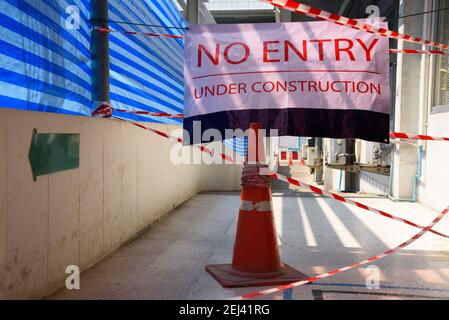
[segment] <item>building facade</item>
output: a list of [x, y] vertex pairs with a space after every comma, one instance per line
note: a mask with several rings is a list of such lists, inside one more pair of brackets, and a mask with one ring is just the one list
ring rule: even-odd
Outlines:
[[[397, 59], [396, 76], [394, 124], [395, 131], [424, 134], [436, 136], [449, 136], [449, 71], [448, 56], [424, 55], [409, 56], [399, 55]], [[429, 141], [421, 141], [417, 143], [407, 144], [403, 143], [394, 145], [393, 152], [391, 188], [390, 193], [393, 198], [403, 200], [417, 200], [431, 207], [438, 209], [446, 206], [449, 175], [448, 165], [449, 161], [449, 144], [443, 142]], [[428, 0], [424, 1], [400, 1], [400, 16], [408, 16], [399, 20], [399, 32], [411, 34], [445, 43], [449, 43], [449, 19], [449, 0]], [[415, 48], [419, 47], [399, 43], [399, 47]], [[413, 16], [414, 13], [434, 11], [432, 13]]]

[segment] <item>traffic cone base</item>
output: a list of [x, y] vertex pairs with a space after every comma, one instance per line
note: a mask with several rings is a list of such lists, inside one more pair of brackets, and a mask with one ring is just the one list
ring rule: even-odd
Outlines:
[[283, 264], [283, 270], [281, 274], [276, 275], [275, 273], [271, 274], [262, 274], [262, 276], [267, 276], [260, 278], [261, 274], [245, 273], [233, 269], [232, 264], [219, 264], [215, 265], [208, 265], [205, 269], [220, 285], [227, 288], [240, 287], [250, 287], [265, 286], [289, 284], [294, 282], [304, 280], [308, 278], [306, 275], [286, 264]]
[[241, 277], [254, 278], [260, 279], [277, 277], [282, 275], [285, 274], [285, 268], [283, 264], [282, 263], [279, 269], [279, 270], [271, 272], [257, 272], [259, 273], [249, 272], [239, 271], [233, 267], [229, 272], [234, 275], [237, 276]]

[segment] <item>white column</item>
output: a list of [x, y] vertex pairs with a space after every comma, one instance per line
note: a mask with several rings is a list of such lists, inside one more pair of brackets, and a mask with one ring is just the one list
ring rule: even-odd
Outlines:
[[[421, 95], [425, 94], [425, 90], [419, 90], [422, 84], [421, 77], [426, 75], [422, 75], [421, 61], [422, 57], [419, 55], [406, 55], [399, 54], [397, 58], [395, 110], [395, 114], [394, 131], [413, 133], [419, 132], [420, 127], [420, 116], [424, 113], [419, 109], [426, 107], [419, 101], [423, 101]], [[418, 168], [418, 156], [417, 147], [409, 144], [395, 144], [393, 150], [393, 166], [391, 192], [392, 196], [397, 199], [410, 200], [413, 198], [415, 183], [415, 178]], [[423, 15], [399, 20], [399, 32], [419, 36], [423, 34]], [[408, 1], [401, 1], [400, 8], [400, 16], [425, 11], [425, 1], [419, 0], [410, 0]], [[419, 45], [407, 44], [407, 48], [412, 48], [421, 49]], [[398, 48], [403, 48], [405, 43], [398, 41]]]

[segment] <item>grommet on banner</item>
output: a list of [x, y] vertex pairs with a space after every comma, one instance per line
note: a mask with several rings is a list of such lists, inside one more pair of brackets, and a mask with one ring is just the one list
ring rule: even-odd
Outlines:
[[[278, 180], [284, 181], [297, 187], [304, 187], [315, 193], [329, 197], [338, 201], [346, 203], [371, 212], [393, 220], [407, 224], [416, 228], [424, 228], [419, 224], [415, 223], [406, 219], [401, 218], [353, 200], [345, 198], [335, 193], [329, 192], [324, 190], [289, 177], [284, 176], [274, 172], [266, 172], [266, 174]], [[390, 137], [400, 139], [416, 139], [440, 141], [449, 141], [449, 138], [443, 137], [434, 137], [396, 132], [390, 133]], [[155, 129], [147, 127], [135, 122], [113, 116], [112, 118], [133, 124], [133, 125], [151, 132], [175, 142], [182, 143], [182, 138], [174, 137]], [[201, 151], [220, 158], [224, 160], [228, 163], [237, 164], [243, 164], [239, 162], [223, 153], [214, 154], [211, 150], [201, 145], [193, 145], [201, 150]], [[431, 229], [430, 232], [448, 239], [449, 235]], [[280, 155], [277, 155], [277, 167], [279, 167], [279, 159]], [[305, 161], [301, 158], [301, 165], [305, 166]], [[260, 168], [264, 170], [268, 168]]]

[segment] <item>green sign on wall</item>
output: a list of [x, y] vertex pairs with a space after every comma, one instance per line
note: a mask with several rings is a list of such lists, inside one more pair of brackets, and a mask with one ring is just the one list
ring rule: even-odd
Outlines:
[[41, 133], [38, 133], [36, 128], [33, 133], [29, 154], [29, 159], [33, 174], [34, 181], [36, 181], [36, 177], [39, 176], [66, 170], [77, 168], [79, 167], [79, 157], [80, 135], [76, 134]]

